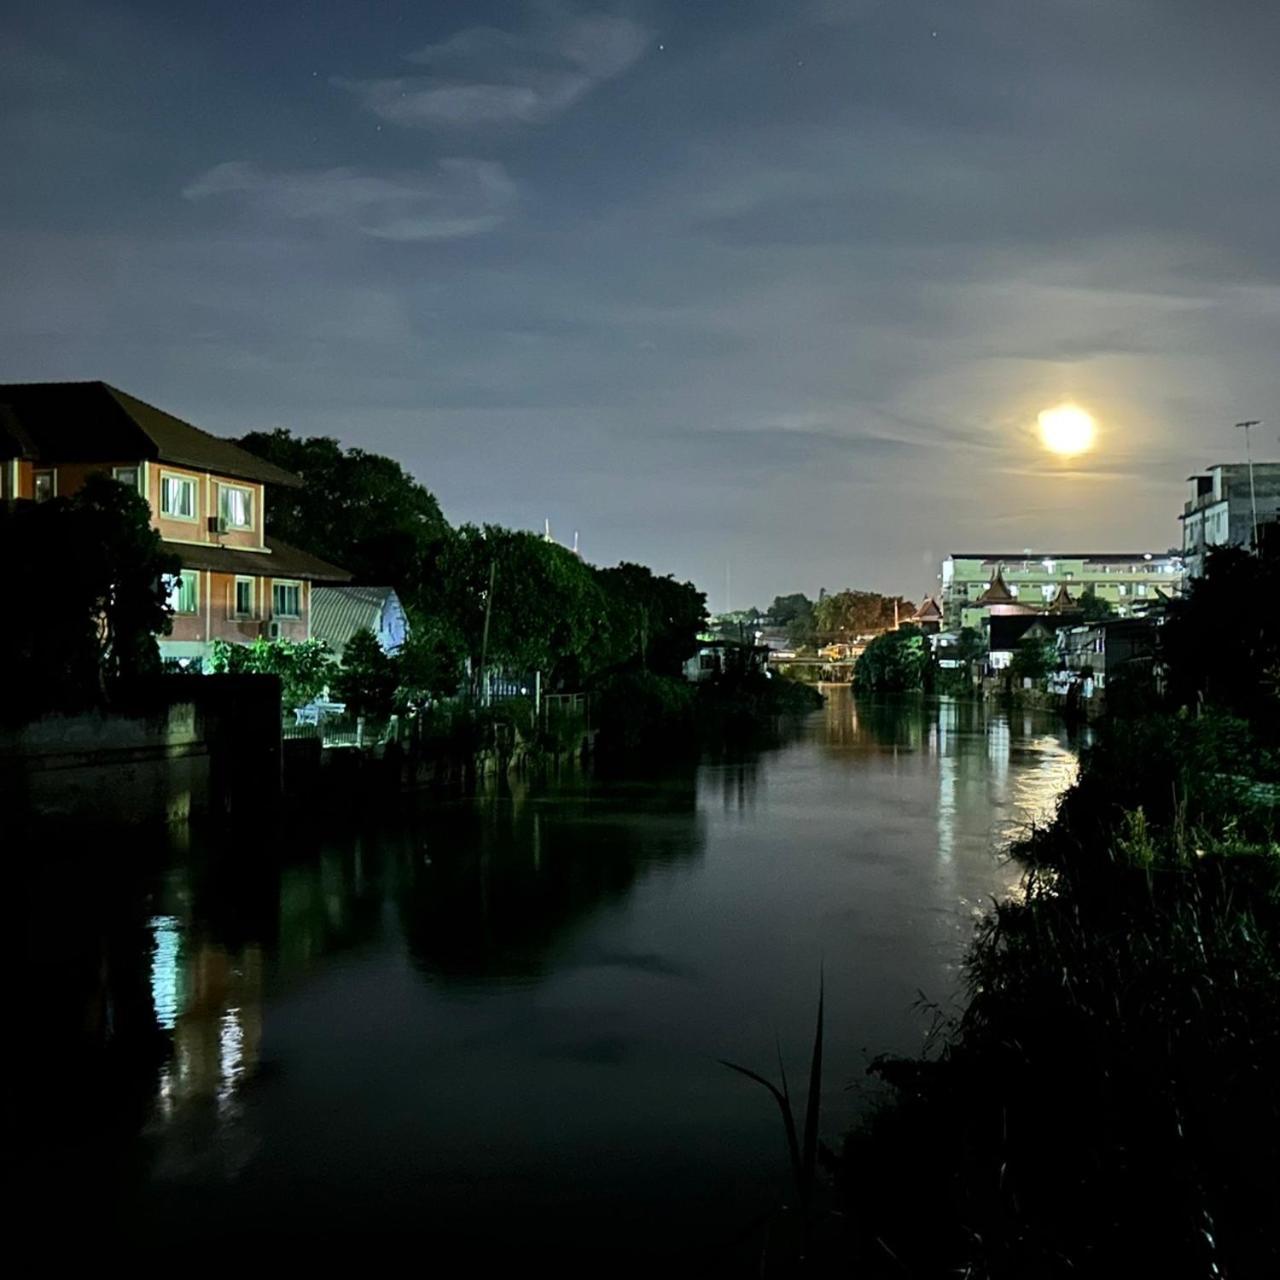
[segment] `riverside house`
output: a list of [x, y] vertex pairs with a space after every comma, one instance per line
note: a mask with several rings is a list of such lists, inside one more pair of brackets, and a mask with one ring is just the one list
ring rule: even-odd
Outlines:
[[171, 585], [172, 631], [160, 640], [161, 658], [198, 671], [206, 664], [214, 639], [248, 643], [261, 636], [301, 641], [311, 637], [311, 595], [313, 583], [346, 583], [348, 572], [265, 534], [266, 486], [299, 487], [299, 477], [103, 382], [69, 383], [0, 384], [0, 498], [41, 501], [74, 493], [92, 473], [106, 473], [139, 492], [150, 504], [153, 525], [183, 568]]

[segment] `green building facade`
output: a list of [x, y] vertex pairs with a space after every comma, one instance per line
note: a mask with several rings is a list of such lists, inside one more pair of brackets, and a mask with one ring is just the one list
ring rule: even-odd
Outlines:
[[1122, 617], [1145, 612], [1152, 604], [1180, 593], [1187, 573], [1181, 557], [1165, 553], [1058, 553], [1034, 554], [1026, 551], [1017, 553], [955, 553], [943, 559], [941, 577], [941, 595], [946, 629], [953, 631], [966, 627], [980, 628], [987, 608], [978, 601], [999, 572], [1016, 601], [1035, 612], [1046, 611], [1063, 586], [1074, 601], [1089, 587]]

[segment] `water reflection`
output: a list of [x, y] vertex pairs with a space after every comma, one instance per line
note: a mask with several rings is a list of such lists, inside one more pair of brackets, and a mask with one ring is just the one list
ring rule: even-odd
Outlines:
[[571, 788], [532, 798], [526, 790], [440, 806], [421, 818], [402, 857], [395, 897], [403, 932], [415, 965], [427, 976], [446, 982], [536, 978], [549, 970], [576, 925], [609, 902], [623, 898], [648, 867], [696, 858], [702, 850], [704, 821], [696, 804], [695, 774], [690, 770], [646, 787], [641, 806], [623, 784]]
[[[804, 1046], [819, 960], [829, 973], [830, 1124], [839, 1127], [857, 1102], [843, 1088], [870, 1052], [907, 1050], [919, 1042], [916, 993], [946, 998], [976, 910], [1014, 879], [993, 855], [1007, 834], [1046, 813], [1074, 771], [1074, 752], [1052, 722], [966, 702], [857, 702], [841, 689], [795, 738], [645, 779], [568, 778], [554, 788], [498, 788], [470, 799], [431, 803], [317, 832], [297, 824], [256, 836], [204, 833], [93, 859], [74, 849], [30, 859], [22, 912], [27, 920], [30, 1023], [39, 1051], [20, 1056], [21, 1125], [29, 1151], [59, 1199], [157, 1243], [188, 1244], [214, 1233], [332, 1229], [418, 1231], [425, 1220], [482, 1238], [495, 1217], [525, 1206], [524, 1230], [553, 1239], [593, 1229], [607, 1236], [629, 1212], [646, 1222], [736, 1225], [741, 1206], [776, 1198], [776, 1120], [752, 1093], [727, 1088], [717, 1056], [767, 1062], [775, 1043]], [[101, 1199], [103, 1180], [127, 1189], [126, 1209]]]

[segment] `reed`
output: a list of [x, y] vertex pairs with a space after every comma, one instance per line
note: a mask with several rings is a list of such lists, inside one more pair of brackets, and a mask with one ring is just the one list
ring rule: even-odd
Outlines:
[[784, 1128], [796, 1194], [801, 1230], [800, 1259], [807, 1257], [812, 1236], [815, 1187], [817, 1183], [823, 1059], [825, 992], [824, 977], [820, 976], [819, 995], [814, 1038], [811, 1052], [802, 1127], [798, 1125], [780, 1046], [777, 1051], [780, 1087], [748, 1067], [723, 1059], [719, 1060], [722, 1065], [765, 1088], [777, 1105]]

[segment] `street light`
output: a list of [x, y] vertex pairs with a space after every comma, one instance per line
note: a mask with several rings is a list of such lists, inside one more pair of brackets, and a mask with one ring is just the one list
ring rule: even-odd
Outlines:
[[1253, 535], [1253, 546], [1256, 552], [1258, 546], [1258, 524], [1254, 483], [1254, 474], [1251, 456], [1249, 434], [1251, 428], [1261, 425], [1260, 420], [1246, 420], [1235, 424], [1236, 428], [1244, 430], [1246, 446], [1246, 455], [1249, 471]]

